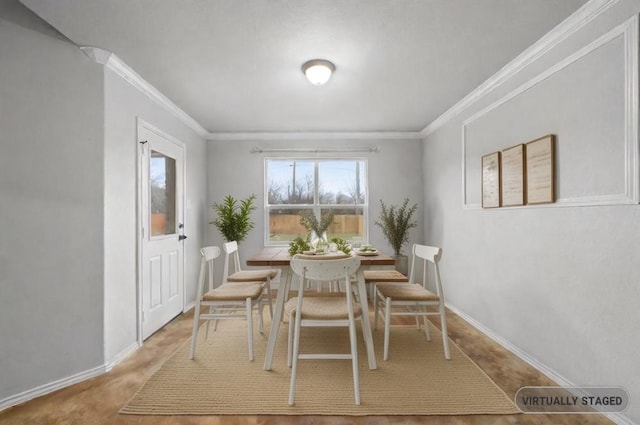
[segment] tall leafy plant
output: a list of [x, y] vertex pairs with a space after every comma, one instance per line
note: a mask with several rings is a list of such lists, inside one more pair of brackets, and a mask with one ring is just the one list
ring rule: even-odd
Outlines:
[[409, 199], [405, 198], [403, 202], [400, 206], [393, 205], [388, 206], [380, 199], [381, 207], [379, 218], [374, 224], [380, 227], [384, 235], [393, 249], [396, 256], [401, 255], [401, 250], [403, 245], [408, 242], [409, 234], [409, 229], [417, 227], [417, 222], [413, 220], [413, 216], [419, 206], [415, 204], [409, 208]]
[[257, 196], [254, 194], [243, 200], [236, 200], [232, 195], [227, 195], [222, 203], [214, 203], [213, 208], [217, 214], [217, 218], [209, 224], [215, 225], [227, 242], [235, 241], [240, 242], [245, 240], [250, 230], [254, 228], [254, 224], [250, 217], [250, 212], [256, 209], [254, 202]]

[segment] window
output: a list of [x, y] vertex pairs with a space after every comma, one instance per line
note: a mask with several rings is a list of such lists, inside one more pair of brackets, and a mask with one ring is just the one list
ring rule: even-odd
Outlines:
[[312, 211], [318, 219], [324, 211], [331, 210], [334, 214], [334, 219], [327, 231], [328, 238], [340, 237], [348, 241], [366, 241], [368, 235], [366, 226], [368, 209], [367, 184], [367, 161], [362, 159], [266, 159], [265, 164], [265, 198], [266, 202], [265, 241], [267, 245], [285, 245], [299, 236], [305, 238], [308, 232], [300, 223], [300, 213]]
[[167, 235], [176, 233], [176, 160], [152, 149], [150, 159], [150, 188], [151, 236], [156, 236]]

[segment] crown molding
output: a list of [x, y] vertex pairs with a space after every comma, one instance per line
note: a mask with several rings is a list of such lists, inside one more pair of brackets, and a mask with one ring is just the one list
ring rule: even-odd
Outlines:
[[491, 77], [467, 95], [452, 107], [419, 132], [424, 139], [448, 122], [474, 103], [486, 95], [542, 56], [563, 41], [616, 4], [620, 0], [591, 0], [584, 5], [501, 69]]
[[86, 46], [79, 47], [88, 57], [112, 70], [156, 103], [164, 108], [203, 138], [214, 141], [231, 141], [310, 140], [373, 140], [423, 139], [444, 125], [471, 105], [496, 88], [591, 21], [616, 4], [620, 0], [591, 0], [570, 16], [491, 77], [419, 132], [250, 132], [246, 133], [224, 132], [209, 132], [190, 116], [143, 78], [113, 53], [96, 47]]
[[109, 59], [113, 53], [109, 51], [95, 47], [86, 46], [82, 46], [78, 48], [86, 55], [97, 63], [102, 65], [106, 65]]
[[115, 54], [106, 50], [90, 46], [83, 46], [79, 48], [89, 57], [96, 62], [103, 65], [114, 72], [121, 77], [135, 88], [144, 94], [157, 104], [165, 109], [187, 126], [193, 130], [201, 137], [206, 138], [208, 131], [190, 116], [152, 85], [148, 82], [124, 62]]
[[467, 128], [470, 124], [486, 115], [490, 112], [519, 96], [586, 56], [620, 37], [623, 39], [624, 71], [624, 82], [625, 86], [624, 95], [624, 161], [620, 168], [623, 170], [625, 186], [622, 193], [605, 194], [594, 196], [583, 196], [572, 198], [558, 198], [555, 203], [500, 208], [543, 208], [610, 205], [635, 205], [640, 203], [640, 185], [638, 181], [640, 174], [640, 152], [638, 130], [639, 126], [638, 105], [639, 99], [638, 88], [640, 84], [638, 71], [640, 67], [639, 53], [637, 47], [640, 41], [639, 25], [640, 19], [637, 14], [549, 68], [496, 101], [468, 117], [462, 124], [462, 144], [461, 148], [462, 182], [462, 203], [463, 209], [481, 209], [481, 205], [477, 203], [469, 203], [467, 196], [467, 165], [466, 161], [467, 141]]
[[208, 140], [241, 141], [285, 141], [294, 140], [298, 141], [305, 140], [387, 140], [420, 139], [424, 137], [418, 132], [247, 132], [243, 133], [229, 132], [209, 132], [196, 121], [131, 68], [114, 53], [100, 48], [89, 46], [83, 46], [79, 48], [89, 57], [96, 62], [110, 69], [152, 100], [164, 108], [199, 135]]
[[227, 133], [219, 133], [213, 132], [206, 135], [207, 139], [213, 141], [289, 141], [293, 140], [297, 141], [312, 140], [403, 140], [407, 139], [414, 140], [424, 138], [419, 132], [260, 132], [238, 133], [229, 132]]

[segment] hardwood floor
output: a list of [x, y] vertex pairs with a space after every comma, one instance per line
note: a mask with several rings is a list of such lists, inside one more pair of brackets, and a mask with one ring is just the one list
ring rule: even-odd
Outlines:
[[[0, 412], [0, 424], [58, 425], [93, 424], [138, 425], [198, 425], [205, 424], [218, 425], [253, 424], [259, 425], [284, 424], [308, 425], [341, 424], [409, 424], [478, 425], [490, 424], [503, 425], [581, 424], [588, 425], [605, 425], [614, 423], [601, 415], [535, 415], [529, 414], [507, 415], [431, 416], [377, 416], [361, 417], [327, 416], [142, 416], [118, 414], [119, 410], [145, 381], [157, 371], [168, 357], [191, 335], [192, 313], [179, 316], [145, 342], [144, 346], [106, 374], [66, 388]], [[522, 385], [555, 385], [552, 381], [479, 332], [453, 313], [448, 312], [447, 318], [450, 338], [472, 359], [512, 398]]]

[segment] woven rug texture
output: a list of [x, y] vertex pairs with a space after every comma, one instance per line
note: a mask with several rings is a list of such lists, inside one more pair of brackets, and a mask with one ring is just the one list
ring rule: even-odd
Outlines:
[[[287, 405], [291, 373], [286, 363], [287, 349], [287, 323], [281, 325], [272, 371], [263, 371], [263, 366], [270, 323], [267, 318], [264, 335], [257, 333], [257, 322], [254, 329], [255, 362], [248, 362], [246, 322], [233, 320], [220, 321], [216, 332], [212, 327], [206, 340], [203, 325], [199, 331], [195, 359], [189, 360], [190, 340], [186, 341], [141, 388], [121, 410], [122, 414], [159, 415], [341, 415], [351, 416], [374, 415], [436, 415], [513, 414], [519, 412], [509, 397], [469, 358], [450, 340], [451, 360], [444, 359], [441, 333], [431, 324], [432, 342], [427, 342], [423, 332], [412, 326], [391, 326], [389, 361], [382, 361], [383, 335], [382, 327], [373, 332], [378, 369], [369, 370], [361, 329], [358, 323], [358, 349], [360, 384], [362, 405], [354, 405], [353, 378], [350, 360], [299, 360], [294, 407]], [[348, 330], [344, 328], [302, 328], [300, 352], [349, 352]]]

